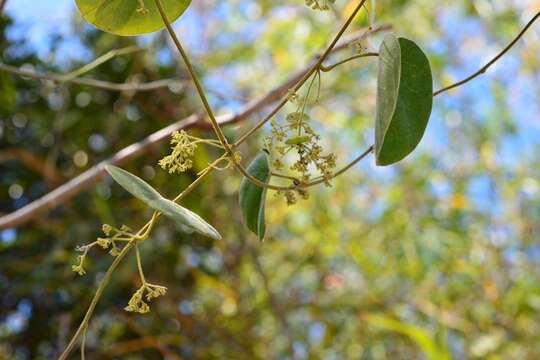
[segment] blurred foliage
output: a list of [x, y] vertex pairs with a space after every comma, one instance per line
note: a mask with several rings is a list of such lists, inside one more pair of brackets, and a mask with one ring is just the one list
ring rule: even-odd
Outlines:
[[[468, 86], [436, 98], [430, 125], [417, 152], [397, 166], [377, 169], [371, 157], [333, 182], [333, 187], [312, 189], [310, 199], [289, 207], [269, 193], [267, 209], [267, 240], [261, 243], [243, 226], [236, 197], [241, 178], [232, 172], [214, 174], [185, 199], [183, 205], [200, 214], [221, 232], [225, 240], [213, 241], [197, 235], [184, 235], [172, 221], [160, 221], [151, 239], [141, 245], [148, 280], [169, 287], [167, 295], [156, 300], [148, 315], [131, 315], [122, 310], [139, 283], [133, 255], [119, 269], [104, 294], [87, 334], [87, 357], [91, 359], [287, 359], [536, 359], [540, 357], [540, 249], [537, 241], [540, 230], [539, 135], [540, 33], [534, 28], [495, 68]], [[202, 110], [189, 82], [184, 88], [143, 93], [115, 93], [78, 86], [55, 86], [46, 81], [29, 81], [0, 72], [0, 213], [10, 213], [130, 144], [184, 116]], [[48, 359], [57, 357], [81, 319], [97, 284], [112, 259], [103, 252], [94, 251], [88, 256], [87, 276], [79, 277], [71, 271], [75, 247], [99, 237], [101, 224], [140, 226], [152, 213], [110, 180], [106, 180], [24, 227], [0, 232], [0, 359]], [[177, 24], [218, 112], [228, 111], [265, 92], [299, 68], [325, 44], [356, 1], [337, 0], [334, 12], [313, 12], [298, 1], [197, 0]], [[393, 23], [396, 33], [416, 40], [426, 51], [434, 69], [436, 89], [473, 71], [511, 39], [540, 6], [537, 0], [491, 1], [401, 1], [377, 0], [371, 14], [377, 24]], [[310, 110], [316, 128], [324, 134], [324, 147], [334, 151], [342, 165], [372, 142], [376, 62], [362, 59], [324, 75], [320, 104]], [[168, 77], [188, 78], [173, 57], [163, 33], [143, 38], [119, 38], [89, 28], [74, 14], [75, 35], [87, 51], [86, 61], [113, 49], [140, 42], [148, 51], [114, 59], [91, 72], [88, 76], [109, 81], [150, 80]], [[61, 50], [69, 39], [53, 36], [45, 59], [24, 39], [6, 35], [20, 25], [5, 16], [0, 24], [0, 53], [2, 62], [43, 71], [65, 72], [86, 62], [64, 57]], [[124, 166], [170, 197], [184, 189], [217, 153], [199, 148], [192, 171], [172, 177], [155, 165], [168, 150], [165, 144]], [[264, 132], [241, 149], [246, 163], [260, 148]], [[228, 130], [235, 137], [259, 116]], [[370, 23], [364, 12], [353, 25], [356, 30]], [[377, 49], [382, 34], [365, 41], [368, 47]], [[37, 162], [28, 162], [12, 150], [23, 151]]]

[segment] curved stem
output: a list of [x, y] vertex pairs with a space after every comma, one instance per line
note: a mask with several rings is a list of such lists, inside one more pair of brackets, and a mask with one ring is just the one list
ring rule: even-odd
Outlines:
[[348, 164], [327, 178], [323, 178], [309, 182], [309, 183], [303, 185], [302, 187], [308, 187], [316, 185], [324, 182], [339, 176], [347, 171], [372, 152], [374, 148], [374, 145], [372, 145], [369, 147], [362, 153]]
[[86, 337], [88, 326], [89, 325], [86, 325], [83, 331], [81, 343], [80, 350], [81, 360], [85, 360], [85, 353]]
[[453, 88], [460, 86], [470, 81], [484, 73], [497, 61], [512, 48], [540, 16], [540, 10], [533, 17], [518, 34], [507, 46], [492, 59], [486, 64], [476, 72], [472, 74], [464, 79], [453, 84], [438, 90], [433, 93], [434, 97]]
[[[154, 225], [161, 214], [158, 212], [154, 212], [151, 219], [139, 230], [135, 236], [136, 240], [129, 241], [112, 263], [105, 274], [103, 278], [100, 282], [89, 307], [82, 321], [77, 330], [71, 339], [68, 345], [60, 356], [58, 360], [65, 360], [69, 355], [75, 346], [77, 341], [85, 329], [88, 325], [98, 302], [113, 273], [126, 255], [137, 242], [147, 238]], [[175, 201], [179, 201], [197, 186], [207, 174], [211, 172], [212, 168], [208, 168], [208, 170], [204, 172], [173, 200]]]
[[124, 258], [135, 244], [135, 241], [130, 241], [121, 251], [119, 255], [115, 258], [113, 262], [108, 269], [103, 278], [100, 282], [95, 294], [87, 311], [83, 319], [76, 332], [71, 339], [69, 343], [63, 352], [58, 359], [61, 360], [65, 360], [69, 355], [75, 346], [77, 341], [82, 334], [85, 330], [92, 316], [96, 306], [105, 288], [109, 282], [113, 273]]
[[48, 80], [56, 84], [68, 83], [113, 91], [123, 92], [132, 91], [136, 92], [151, 91], [161, 88], [169, 87], [174, 85], [178, 86], [184, 83], [181, 81], [170, 79], [164, 79], [143, 83], [130, 82], [118, 83], [111, 82], [88, 78], [76, 78], [66, 79], [64, 74], [50, 73], [41, 73], [30, 70], [23, 69], [2, 63], [0, 63], [0, 71], [7, 72], [21, 77], [24, 79]]
[[[163, 5], [161, 0], [154, 0], [165, 26], [177, 49], [196, 87], [198, 94], [209, 117], [213, 130], [229, 156], [235, 167], [242, 175], [255, 184], [260, 187], [276, 190], [286, 190], [291, 188], [267, 184], [252, 176], [247, 171], [236, 158], [233, 149], [236, 145], [231, 146], [227, 141], [224, 134], [217, 121], [205, 93], [200, 81], [197, 76], [188, 56], [175, 33], [170, 23], [164, 10]], [[299, 89], [307, 79], [315, 72], [330, 53], [352, 21], [366, 0], [361, 0], [333, 40], [330, 45], [325, 51], [321, 57], [306, 75], [302, 81], [296, 85], [295, 90]], [[261, 123], [256, 129], [260, 128], [262, 125]], [[285, 104], [287, 99], [280, 108]]]
[[238, 171], [245, 177], [252, 182], [261, 187], [277, 190], [282, 190], [284, 188], [267, 184], [252, 176], [247, 171], [236, 158], [233, 149], [227, 140], [213, 112], [201, 83], [190, 61], [188, 56], [175, 33], [165, 13], [161, 0], [154, 0], [155, 4], [159, 11], [166, 28], [176, 47], [195, 85], [196, 89], [211, 123], [213, 129], [220, 142]]
[[190, 61], [188, 56], [175, 33], [170, 22], [167, 17], [161, 0], [153, 0], [162, 18], [164, 24], [188, 71], [190, 75], [209, 118], [213, 129], [216, 135], [226, 150], [231, 151], [230, 147], [223, 132], [222, 131], [217, 121], [201, 84]]
[[142, 264], [139, 248], [137, 244], [135, 244], [136, 256], [136, 260], [139, 273], [142, 284], [144, 285], [146, 284], [146, 280], [145, 278], [143, 269]]
[[[295, 92], [298, 91], [314, 72], [319, 69], [324, 61], [332, 51], [359, 11], [367, 0], [362, 0], [357, 6], [340, 29], [330, 44], [314, 64], [296, 84], [291, 90]], [[259, 129], [273, 117], [277, 114], [282, 107], [286, 105], [289, 100], [285, 98], [265, 117], [252, 128], [242, 135], [234, 144], [237, 146], [246, 141], [249, 136], [250, 136]]]
[[337, 63], [326, 66], [321, 65], [320, 70], [324, 72], [328, 72], [338, 66], [359, 58], [370, 57], [377, 57], [379, 54], [376, 52], [369, 52], [367, 53], [359, 54], [349, 57], [338, 62]]

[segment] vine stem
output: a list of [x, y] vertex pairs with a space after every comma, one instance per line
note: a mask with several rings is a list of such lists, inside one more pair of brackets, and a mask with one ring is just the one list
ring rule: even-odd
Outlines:
[[[110, 266], [99, 284], [97, 289], [84, 317], [75, 333], [72, 337], [68, 345], [58, 359], [61, 360], [65, 360], [73, 350], [79, 338], [84, 332], [88, 325], [97, 304], [105, 288], [108, 284], [112, 275], [118, 266], [131, 249], [135, 246], [138, 241], [142, 241], [147, 238], [161, 213], [157, 212], [154, 212], [151, 219], [139, 230], [132, 240], [127, 243]], [[177, 202], [192, 191], [213, 169], [210, 165], [202, 174], [177, 196], [175, 197], [173, 201]]]
[[[308, 70], [299, 82], [291, 89], [295, 92], [299, 90], [303, 85], [311, 76], [313, 73], [319, 69], [324, 61], [332, 51], [359, 11], [367, 0], [362, 0], [357, 6], [342, 26], [330, 44], [314, 64], [309, 71]], [[273, 117], [289, 100], [285, 98], [264, 118], [260, 121], [252, 128], [242, 135], [235, 144], [237, 146], [244, 142], [250, 136], [259, 129]], [[368, 33], [369, 29], [365, 32]]]
[[136, 243], [135, 247], [136, 253], [136, 257], [137, 265], [141, 281], [143, 286], [147, 284], [146, 279], [144, 275], [140, 253], [138, 245]]
[[[236, 143], [232, 146], [228, 143], [222, 130], [216, 119], [200, 81], [190, 61], [188, 56], [167, 17], [161, 0], [153, 0], [156, 6], [167, 30], [185, 65], [195, 85], [196, 89], [205, 109], [215, 133], [237, 170], [250, 181], [260, 187], [275, 190], [289, 190], [295, 187], [287, 186], [288, 187], [274, 185], [263, 182], [249, 174], [236, 157], [233, 150], [235, 148], [257, 130], [286, 104], [288, 100], [284, 99], [264, 121], [259, 123]], [[323, 54], [315, 64], [296, 85], [294, 89], [297, 91], [313, 73], [319, 69], [322, 63], [331, 52], [364, 4], [368, 0], [361, 0], [354, 10], [343, 25]]]
[[166, 28], [186, 67], [195, 86], [200, 99], [201, 100], [211, 123], [212, 128], [229, 157], [234, 164], [236, 169], [251, 181], [259, 186], [270, 188], [276, 190], [280, 190], [281, 187], [270, 185], [263, 182], [249, 174], [247, 171], [236, 158], [233, 149], [227, 140], [216, 118], [207, 98], [205, 91], [191, 63], [187, 54], [176, 35], [164, 10], [161, 0], [154, 0]]
[[320, 70], [324, 72], [328, 72], [332, 70], [336, 67], [340, 65], [344, 64], [348, 62], [359, 58], [370, 57], [377, 57], [379, 54], [376, 52], [369, 52], [367, 53], [359, 54], [349, 57], [338, 62], [334, 64], [326, 66], [321, 65]]
[[81, 76], [89, 72], [104, 63], [118, 56], [130, 54], [136, 52], [144, 51], [144, 49], [138, 46], [133, 45], [127, 47], [111, 50], [95, 59], [91, 62], [85, 65], [62, 76], [61, 79], [64, 82], [68, 81]]
[[88, 325], [97, 304], [105, 288], [108, 284], [113, 273], [124, 258], [135, 244], [133, 240], [126, 244], [119, 254], [114, 260], [101, 280], [88, 309], [76, 332], [63, 352], [58, 359], [61, 360], [65, 360], [70, 354], [79, 338], [83, 333]]
[[465, 78], [453, 84], [435, 91], [433, 94], [434, 97], [453, 88], [460, 86], [470, 81], [486, 72], [489, 68], [511, 49], [540, 16], [540, 11], [538, 11], [511, 42], [501, 51], [493, 58], [481, 68], [476, 72]]

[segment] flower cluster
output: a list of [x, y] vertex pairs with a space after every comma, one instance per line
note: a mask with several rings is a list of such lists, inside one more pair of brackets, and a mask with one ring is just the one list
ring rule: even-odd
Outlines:
[[91, 246], [87, 245], [86, 246], [82, 246], [77, 248], [76, 250], [78, 251], [82, 251], [83, 253], [82, 254], [77, 256], [77, 263], [76, 265], [72, 265], [72, 271], [76, 272], [77, 274], [81, 276], [86, 274], [86, 272], [84, 268], [84, 261], [86, 257], [87, 253]]
[[280, 190], [276, 192], [276, 196], [278, 197], [282, 196], [285, 198], [287, 205], [294, 205], [297, 201], [297, 196], [299, 196], [303, 199], [305, 200], [309, 198], [309, 194], [305, 189], [301, 188], [296, 188], [293, 190]]
[[322, 178], [328, 182], [332, 175], [336, 164], [336, 156], [332, 153], [325, 154], [322, 147], [319, 143], [321, 138], [313, 129], [309, 123], [309, 116], [302, 112], [294, 112], [286, 116], [287, 125], [279, 125], [275, 120], [271, 122], [271, 134], [265, 138], [265, 146], [270, 151], [274, 151], [279, 155], [272, 160], [272, 167], [277, 170], [282, 170], [285, 166], [283, 159], [290, 152], [296, 152], [297, 156], [296, 160], [290, 167], [290, 169], [299, 173], [301, 182], [305, 183], [309, 181], [311, 177], [310, 172], [310, 165], [313, 165], [321, 174]]
[[124, 309], [130, 312], [135, 312], [143, 314], [148, 313], [150, 310], [149, 305], [146, 303], [153, 299], [166, 294], [167, 288], [162, 286], [144, 283], [132, 296], [127, 305]]
[[145, 15], [149, 13], [149, 11], [146, 7], [143, 0], [138, 0], [139, 5], [138, 6], [136, 10], [136, 12], [142, 15]]
[[122, 225], [119, 229], [115, 228], [107, 224], [102, 225], [102, 230], [107, 237], [103, 238], [99, 237], [96, 241], [96, 244], [106, 250], [110, 248], [109, 254], [113, 256], [118, 256], [120, 249], [117, 245], [118, 241], [126, 242], [136, 238], [136, 235], [132, 233], [132, 229], [126, 225]]
[[108, 224], [103, 224], [102, 229], [103, 233], [108, 237], [99, 237], [93, 242], [89, 244], [77, 247], [75, 250], [83, 253], [77, 256], [77, 264], [72, 266], [72, 270], [80, 275], [84, 275], [86, 272], [84, 268], [84, 261], [89, 250], [95, 246], [98, 246], [105, 250], [110, 249], [109, 254], [113, 256], [118, 256], [120, 249], [117, 245], [117, 242], [128, 242], [136, 237], [128, 226], [122, 225], [119, 229], [115, 228]]
[[305, 4], [315, 10], [326, 11], [330, 9], [330, 5], [328, 4], [332, 4], [335, 3], [335, 0], [305, 0]]
[[183, 130], [179, 132], [176, 131], [172, 134], [171, 145], [172, 154], [166, 156], [159, 161], [159, 165], [170, 173], [179, 172], [184, 172], [193, 166], [193, 162], [190, 158], [193, 156], [197, 146], [195, 140]]

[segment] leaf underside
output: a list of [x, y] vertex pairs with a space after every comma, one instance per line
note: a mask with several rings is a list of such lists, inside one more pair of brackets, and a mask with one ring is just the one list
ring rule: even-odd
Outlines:
[[[265, 235], [265, 207], [266, 189], [260, 187], [244, 177], [241, 183], [239, 194], [239, 202], [243, 218], [246, 225], [251, 231], [257, 235], [260, 240], [263, 240]], [[247, 168], [247, 172], [251, 175], [264, 183], [268, 183], [270, 178], [270, 174], [267, 156], [263, 151], [255, 158]]]
[[194, 231], [217, 240], [221, 239], [221, 235], [214, 228], [195, 213], [183, 207], [172, 201], [165, 198], [145, 181], [134, 175], [116, 166], [107, 165], [106, 170], [117, 183], [134, 196], [139, 199], [152, 208], [162, 213], [166, 216], [180, 223]]
[[[164, 27], [163, 21], [155, 4], [154, 0], [143, 0], [146, 12], [137, 11], [140, 7], [140, 2], [137, 0], [76, 0], [76, 3], [82, 16], [86, 21], [100, 29], [107, 32], [123, 36], [138, 35], [158, 31]], [[168, 19], [171, 23], [181, 16], [182, 14], [190, 4], [191, 0], [161, 0]]]
[[426, 56], [416, 44], [410, 40], [389, 35], [384, 39], [379, 52], [379, 68], [377, 94], [377, 109], [375, 129], [375, 145], [376, 163], [381, 166], [393, 164], [403, 159], [414, 150], [420, 141], [424, 133], [431, 113], [433, 93], [432, 76], [429, 62]]

